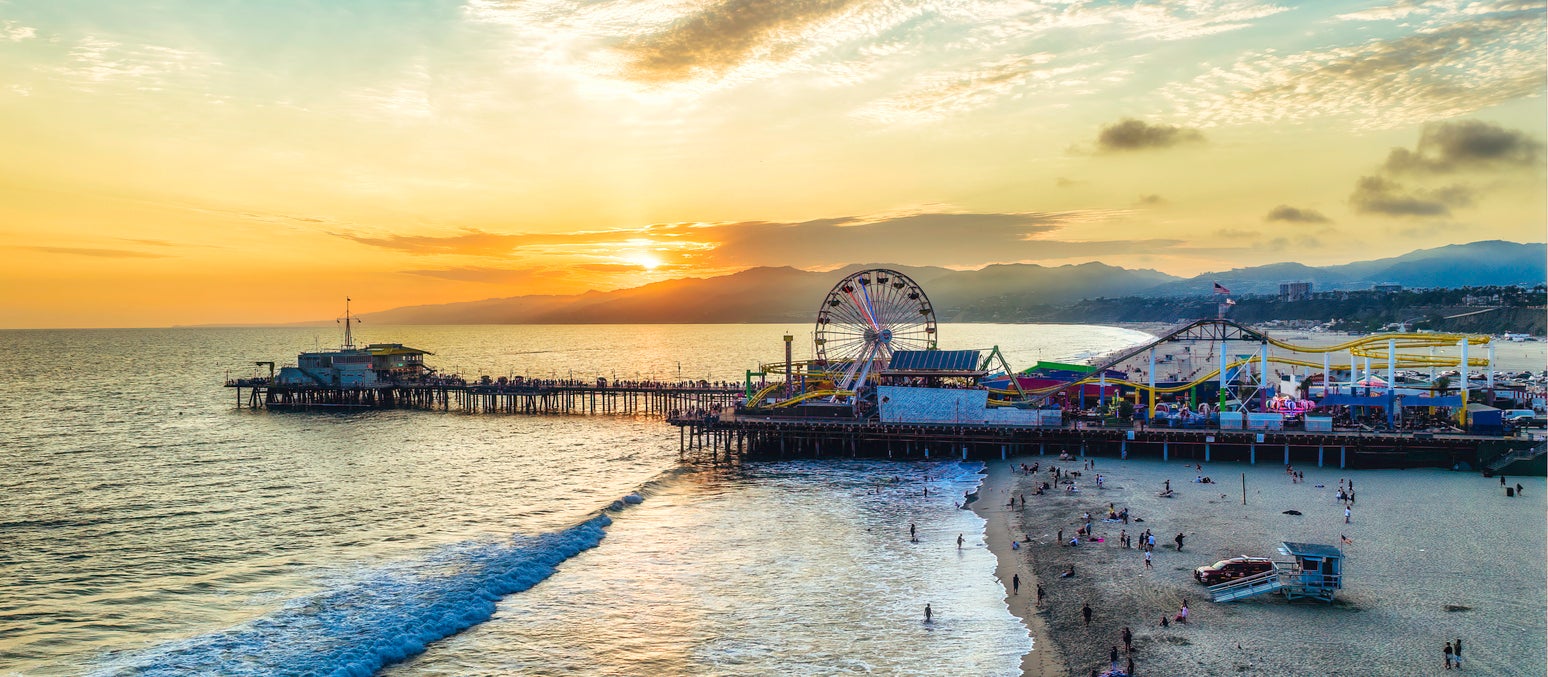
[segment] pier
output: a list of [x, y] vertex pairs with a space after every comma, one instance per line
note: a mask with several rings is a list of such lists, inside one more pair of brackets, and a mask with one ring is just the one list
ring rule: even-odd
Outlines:
[[1110, 427], [1078, 422], [1055, 426], [1018, 426], [998, 424], [907, 423], [756, 416], [728, 412], [718, 415], [677, 415], [667, 420], [680, 430], [680, 451], [720, 462], [806, 458], [852, 458], [1002, 460], [1015, 456], [1057, 456], [1064, 452], [1073, 457], [1145, 458], [1184, 462], [1233, 462], [1347, 468], [1461, 467], [1497, 470], [1495, 463], [1542, 458], [1542, 440], [1472, 435], [1440, 435], [1401, 433], [1267, 431]]
[[664, 416], [676, 411], [728, 409], [746, 393], [741, 387], [700, 382], [626, 384], [561, 382], [532, 385], [464, 384], [455, 381], [377, 385], [351, 387], [278, 384], [263, 378], [229, 380], [225, 386], [235, 390], [238, 407], [277, 409], [374, 409], [395, 408], [513, 414], [624, 414]]

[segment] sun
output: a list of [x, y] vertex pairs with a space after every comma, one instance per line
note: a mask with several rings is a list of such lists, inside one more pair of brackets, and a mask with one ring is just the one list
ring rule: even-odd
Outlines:
[[653, 271], [663, 265], [663, 261], [655, 254], [648, 252], [635, 252], [621, 257], [623, 261], [640, 266], [648, 271]]

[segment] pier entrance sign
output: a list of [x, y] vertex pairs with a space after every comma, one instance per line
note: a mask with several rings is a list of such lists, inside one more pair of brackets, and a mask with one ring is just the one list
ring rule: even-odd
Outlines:
[[837, 392], [852, 392], [864, 385], [870, 374], [885, 367], [895, 351], [935, 350], [937, 326], [933, 307], [922, 288], [903, 273], [887, 269], [870, 269], [853, 273], [840, 280], [826, 296], [818, 311], [814, 336], [814, 350], [817, 366], [829, 375]]

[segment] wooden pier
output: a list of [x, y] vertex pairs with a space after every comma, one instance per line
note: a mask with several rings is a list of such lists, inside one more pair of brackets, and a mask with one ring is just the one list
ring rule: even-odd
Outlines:
[[1430, 435], [1407, 433], [1256, 431], [1207, 429], [1119, 428], [1069, 425], [1045, 427], [971, 424], [905, 424], [823, 419], [746, 416], [728, 411], [720, 415], [678, 415], [667, 421], [680, 428], [680, 452], [706, 456], [711, 462], [805, 458], [863, 457], [870, 458], [998, 460], [1026, 455], [1133, 457], [1196, 462], [1236, 462], [1344, 468], [1467, 467], [1476, 471], [1508, 455], [1541, 456], [1542, 441], [1470, 435]]
[[401, 408], [455, 410], [476, 413], [533, 414], [624, 414], [666, 416], [674, 412], [712, 411], [732, 408], [745, 394], [741, 387], [695, 384], [588, 385], [568, 384], [525, 386], [513, 385], [403, 384], [356, 387], [298, 386], [273, 384], [264, 379], [243, 379], [228, 382], [225, 387], [234, 388], [238, 407], [277, 409], [374, 409]]

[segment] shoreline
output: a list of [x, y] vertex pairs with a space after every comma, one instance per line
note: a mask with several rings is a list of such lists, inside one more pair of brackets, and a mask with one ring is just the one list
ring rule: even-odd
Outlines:
[[[1461, 637], [1469, 644], [1469, 667], [1479, 674], [1541, 674], [1545, 668], [1543, 560], [1547, 537], [1542, 520], [1548, 483], [1541, 477], [1523, 477], [1527, 498], [1506, 498], [1495, 479], [1440, 470], [1346, 470], [1297, 466], [1307, 480], [1293, 483], [1282, 466], [1213, 462], [1196, 471], [1190, 463], [1088, 456], [1060, 462], [1055, 454], [988, 462], [975, 511], [986, 521], [986, 542], [996, 557], [1010, 612], [1025, 620], [1035, 648], [1022, 659], [1022, 675], [1085, 675], [1092, 669], [1107, 670], [1109, 647], [1118, 644], [1120, 669], [1131, 656], [1140, 674], [1266, 674], [1389, 675], [1443, 674], [1439, 654], [1442, 643]], [[1287, 601], [1274, 594], [1218, 605], [1190, 575], [1194, 567], [1237, 555], [1274, 557], [1280, 541], [1335, 544], [1346, 534], [1347, 584], [1333, 603]], [[1033, 482], [1048, 481], [1051, 466], [1081, 471], [1080, 493], [1031, 494]], [[1070, 547], [1054, 541], [1059, 529], [1070, 539], [1088, 510], [1102, 542]], [[1346, 523], [1335, 494], [1340, 479], [1353, 479], [1360, 490], [1353, 523]], [[1149, 527], [1157, 536], [1152, 569], [1146, 569], [1137, 535]], [[1110, 503], [1138, 518], [1130, 523], [1102, 522]], [[1191, 622], [1160, 627], [1160, 617], [1173, 617], [1186, 599]], [[1493, 576], [1460, 576], [1458, 570], [1488, 562]], [[1125, 653], [1119, 634], [1125, 625], [1133, 630], [1134, 651]], [[1007, 579], [1016, 572], [1022, 577], [1021, 595], [1011, 595]], [[1048, 592], [1043, 610], [1034, 609], [1039, 579]], [[1174, 498], [1156, 496], [1164, 480], [1171, 480]], [[1005, 507], [1012, 493], [1026, 495], [1025, 506]], [[1015, 468], [1040, 463], [1040, 473], [1028, 477]], [[1479, 552], [1480, 545], [1505, 543], [1508, 551]], [[1198, 473], [1217, 479], [1211, 486], [1191, 482]], [[1126, 530], [1136, 547], [1121, 547], [1119, 531]], [[1012, 551], [1010, 534], [1032, 539]], [[1080, 611], [1088, 603], [1095, 611], [1088, 627]], [[1172, 538], [1184, 533], [1186, 546], [1179, 552]], [[1094, 487], [1095, 473], [1104, 474], [1104, 488]], [[1444, 538], [1461, 527], [1467, 538]], [[1075, 577], [1058, 576], [1073, 565]]]
[[[1013, 534], [1018, 532], [1011, 523], [1018, 516], [1005, 505], [1016, 483], [1015, 473], [1011, 469], [1018, 460], [1013, 459], [1010, 466], [1004, 462], [986, 463], [983, 471], [985, 476], [978, 490], [978, 497], [969, 507], [985, 521], [984, 542], [997, 561], [994, 574], [1006, 592], [1004, 601], [1011, 614], [1022, 620], [1033, 642], [1032, 650], [1023, 655], [1020, 664], [1022, 677], [1052, 677], [1068, 674], [1068, 667], [1057, 644], [1053, 640], [1043, 613], [1036, 606], [1036, 593], [1039, 583], [1031, 565], [1029, 543], [1018, 549], [1012, 549]], [[1020, 576], [1020, 594], [1013, 590], [1012, 576]]]

